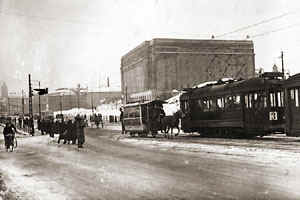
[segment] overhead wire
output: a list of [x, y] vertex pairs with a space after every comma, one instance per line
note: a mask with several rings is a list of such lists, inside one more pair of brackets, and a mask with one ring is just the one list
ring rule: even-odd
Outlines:
[[298, 23], [297, 23], [286, 26], [275, 29], [261, 33], [250, 36], [252, 38], [260, 37], [262, 36], [269, 35], [269, 34], [285, 30], [298, 26], [300, 26], [300, 22]]
[[297, 10], [284, 13], [278, 16], [272, 17], [268, 19], [263, 20], [259, 22], [252, 24], [241, 27], [229, 32], [215, 36], [215, 38], [219, 38], [222, 37], [235, 33], [243, 31], [260, 25], [263, 24], [268, 23], [272, 21], [280, 19], [289, 15], [295, 14], [295, 13], [299, 12], [299, 9], [297, 9]]

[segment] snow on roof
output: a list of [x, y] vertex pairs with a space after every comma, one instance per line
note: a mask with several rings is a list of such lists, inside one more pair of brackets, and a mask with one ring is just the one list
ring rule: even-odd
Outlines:
[[[209, 82], [204, 82], [197, 85], [193, 86], [193, 88], [197, 88], [195, 87], [199, 88], [204, 87], [211, 84], [215, 84], [219, 82], [217, 81], [207, 81]], [[219, 79], [224, 82], [230, 81], [235, 79], [231, 78], [221, 78], [223, 79]]]

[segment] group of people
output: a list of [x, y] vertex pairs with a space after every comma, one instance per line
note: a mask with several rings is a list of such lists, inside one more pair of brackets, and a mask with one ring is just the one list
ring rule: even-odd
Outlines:
[[75, 120], [69, 119], [70, 120], [58, 119], [55, 120], [50, 118], [46, 119], [38, 120], [38, 130], [40, 130], [42, 135], [47, 134], [49, 134], [50, 137], [54, 138], [54, 134], [59, 134], [58, 142], [59, 144], [62, 139], [64, 144], [78, 144], [78, 148], [82, 148], [85, 141], [84, 129], [87, 125], [86, 120], [82, 117], [78, 115], [73, 119]]
[[30, 133], [34, 132], [32, 130], [33, 119], [29, 117], [14, 117], [8, 116], [10, 117], [2, 117], [4, 116], [0, 117], [0, 123], [5, 124], [6, 124], [7, 121], [11, 121], [9, 122], [14, 125], [17, 128], [24, 130], [26, 132]]
[[104, 124], [103, 121], [102, 116], [99, 112], [99, 114], [94, 113], [96, 114], [91, 115], [90, 118], [90, 122], [94, 122], [97, 128], [99, 128], [100, 122], [101, 124], [102, 129]]

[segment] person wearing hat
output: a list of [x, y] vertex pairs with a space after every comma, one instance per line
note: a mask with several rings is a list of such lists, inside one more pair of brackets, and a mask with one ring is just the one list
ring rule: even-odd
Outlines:
[[75, 118], [76, 129], [77, 135], [78, 144], [78, 148], [83, 148], [83, 144], [85, 143], [85, 137], [84, 130], [85, 124], [83, 119], [78, 115]]
[[122, 107], [120, 107], [120, 119], [122, 131], [122, 132], [120, 133], [125, 134], [124, 118], [124, 112]]
[[8, 150], [13, 143], [15, 136], [15, 134], [17, 131], [16, 127], [11, 123], [11, 119], [9, 117], [6, 124], [6, 125], [3, 131], [4, 138], [5, 142], [6, 149], [8, 152]]

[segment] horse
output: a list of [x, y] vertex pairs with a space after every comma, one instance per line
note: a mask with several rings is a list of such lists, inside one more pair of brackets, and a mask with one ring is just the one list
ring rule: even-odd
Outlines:
[[[177, 137], [180, 132], [179, 124], [181, 117], [182, 114], [181, 111], [177, 111], [172, 115], [164, 116], [166, 117], [162, 118], [161, 123], [162, 123], [161, 132], [163, 132], [165, 133], [165, 137], [169, 139], [172, 138], [174, 138], [173, 133], [173, 128], [177, 128], [178, 131], [177, 132], [175, 135]], [[169, 135], [169, 130], [171, 130], [170, 134]]]

